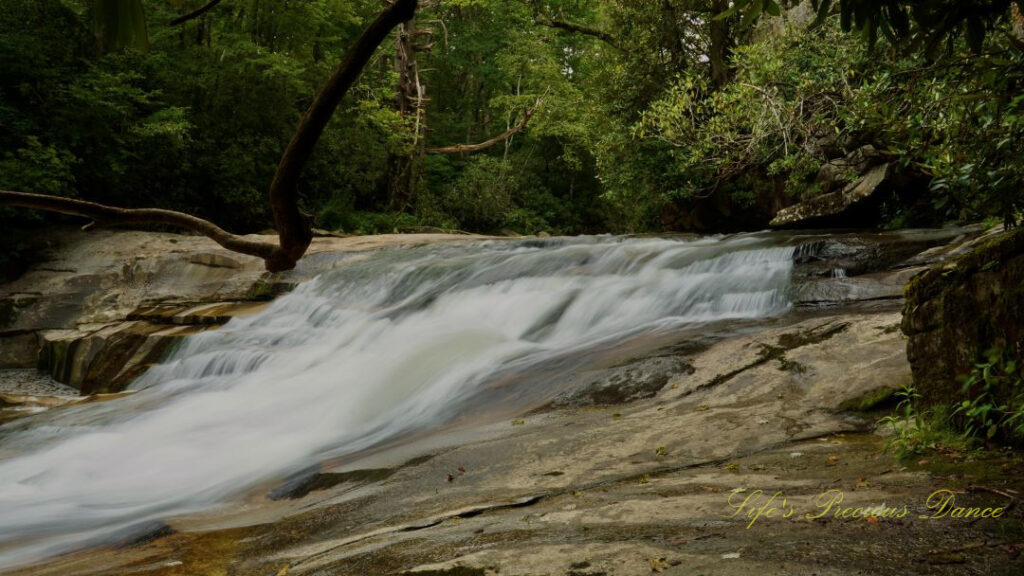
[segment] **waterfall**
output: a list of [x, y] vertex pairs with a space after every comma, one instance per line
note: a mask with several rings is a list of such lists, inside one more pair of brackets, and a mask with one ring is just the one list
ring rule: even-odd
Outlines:
[[258, 315], [235, 319], [222, 328], [190, 337], [166, 360], [132, 385], [133, 394], [115, 400], [55, 410], [0, 427], [3, 448], [14, 454], [0, 461], [0, 568], [31, 562], [51, 554], [107, 540], [171, 515], [201, 510], [320, 462], [443, 425], [480, 400], [481, 391], [500, 380], [524, 410], [555, 392], [556, 382], [530, 382], [528, 368], [642, 334], [670, 331], [717, 320], [762, 318], [787, 311], [793, 248], [774, 246], [766, 236], [745, 235], [684, 240], [610, 237], [489, 242], [386, 251], [352, 258], [273, 302]]

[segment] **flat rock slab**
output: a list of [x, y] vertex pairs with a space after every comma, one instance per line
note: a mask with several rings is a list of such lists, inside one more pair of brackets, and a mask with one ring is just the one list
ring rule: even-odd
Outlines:
[[[74, 229], [54, 229], [51, 247], [43, 259], [15, 281], [0, 283], [0, 369], [42, 367], [58, 380], [81, 390], [83, 394], [119, 391], [171, 348], [184, 335], [223, 324], [233, 317], [257, 313], [271, 299], [362, 251], [445, 242], [473, 242], [486, 237], [467, 235], [424, 234], [315, 239], [306, 256], [294, 270], [280, 274], [266, 273], [262, 260], [230, 252], [205, 237], [153, 232], [99, 230], [87, 233]], [[274, 237], [262, 237], [262, 241], [273, 242]]]
[[217, 302], [208, 304], [192, 305], [167, 304], [144, 307], [135, 310], [127, 315], [127, 320], [142, 320], [156, 324], [191, 325], [222, 325], [232, 318], [251, 315], [261, 311], [266, 308], [268, 302]]
[[[906, 467], [881, 452], [885, 439], [872, 433], [874, 420], [838, 411], [865, 396], [910, 382], [897, 313], [892, 311], [815, 317], [724, 340], [682, 359], [688, 368], [672, 377], [655, 396], [626, 404], [561, 408], [454, 434], [456, 439], [419, 453], [374, 454], [363, 460], [325, 469], [291, 485], [270, 486], [237, 505], [190, 517], [166, 519], [168, 528], [126, 549], [86, 551], [57, 559], [25, 574], [224, 574], [592, 576], [664, 574], [964, 574], [967, 568], [989, 574], [1020, 574], [1020, 561], [1006, 545], [1024, 532], [1020, 509], [997, 521], [919, 520], [929, 493], [949, 483], [963, 502], [988, 506], [1006, 505], [1006, 498], [964, 488], [972, 481], [1021, 490], [1021, 462], [1007, 461], [982, 479], [938, 475], [923, 464]], [[907, 505], [911, 517], [900, 519], [807, 518], [827, 490], [842, 490], [847, 506]], [[748, 528], [749, 516], [730, 507], [730, 497], [760, 489], [769, 494], [781, 491], [793, 515], [760, 518]]]
[[[206, 237], [154, 232], [99, 230], [86, 233], [73, 228], [53, 230], [53, 247], [44, 258], [16, 280], [0, 284], [0, 335], [29, 331], [76, 328], [78, 324], [122, 321], [140, 307], [171, 303], [187, 304], [268, 299], [283, 290], [334, 266], [346, 254], [385, 248], [420, 245], [443, 242], [469, 242], [487, 238], [482, 236], [433, 234], [399, 235], [315, 239], [297, 269], [281, 274], [268, 274], [261, 259], [238, 254], [222, 248]], [[252, 235], [254, 239], [273, 243], [275, 237]]]

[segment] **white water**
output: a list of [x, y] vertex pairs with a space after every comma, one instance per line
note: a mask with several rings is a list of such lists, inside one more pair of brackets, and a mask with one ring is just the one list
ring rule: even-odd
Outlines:
[[[456, 416], [500, 376], [647, 331], [671, 330], [713, 320], [765, 317], [786, 311], [793, 249], [769, 246], [763, 237], [689, 240], [595, 238], [541, 242], [497, 242], [460, 248], [440, 247], [379, 253], [363, 261], [348, 263], [303, 285], [256, 316], [233, 320], [224, 328], [192, 337], [169, 360], [132, 385], [137, 393], [115, 401], [60, 410], [0, 427], [2, 445], [21, 454], [0, 462], [0, 568], [27, 563], [58, 552], [124, 535], [142, 524], [225, 501], [262, 482], [282, 477], [327, 458], [352, 453], [389, 439], [438, 426]], [[525, 405], [553, 391], [522, 378], [505, 396]]]

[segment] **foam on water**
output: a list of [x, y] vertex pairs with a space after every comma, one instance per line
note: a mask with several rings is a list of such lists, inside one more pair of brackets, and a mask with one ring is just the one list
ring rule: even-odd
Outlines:
[[[669, 330], [715, 320], [760, 318], [787, 311], [793, 248], [771, 246], [762, 236], [686, 240], [594, 238], [563, 240], [485, 243], [467, 247], [436, 247], [383, 252], [320, 275], [253, 316], [235, 319], [221, 329], [191, 337], [166, 361], [131, 386], [137, 393], [118, 400], [58, 410], [0, 427], [2, 444], [18, 454], [0, 462], [0, 568], [27, 563], [58, 552], [110, 539], [159, 518], [213, 506], [268, 480], [280, 478], [324, 459], [350, 453], [450, 421], [490, 382], [509, 371], [648, 331]], [[536, 400], [537, 383], [523, 383], [532, 390]]]

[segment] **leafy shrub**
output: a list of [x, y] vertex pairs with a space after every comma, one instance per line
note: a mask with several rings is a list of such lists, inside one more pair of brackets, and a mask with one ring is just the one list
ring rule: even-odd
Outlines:
[[856, 41], [833, 27], [826, 26], [815, 30], [792, 29], [735, 50], [736, 77], [734, 82], [719, 90], [713, 89], [707, 78], [698, 71], [679, 77], [663, 97], [651, 105], [636, 128], [638, 135], [657, 139], [672, 145], [676, 170], [688, 176], [687, 184], [678, 191], [683, 198], [704, 195], [724, 184], [752, 172], [767, 176], [782, 176], [791, 195], [797, 197], [815, 192], [809, 180], [837, 149], [838, 136], [845, 130], [841, 112], [855, 89], [856, 80], [849, 70], [870, 65]]
[[890, 428], [891, 434], [886, 442], [885, 451], [892, 453], [899, 459], [904, 459], [939, 449], [961, 449], [966, 447], [967, 440], [951, 426], [948, 409], [942, 405], [923, 411], [919, 408], [918, 401], [920, 396], [913, 386], [906, 386], [896, 394], [898, 402], [893, 414], [880, 419], [879, 424]]
[[812, 178], [823, 163], [863, 144], [873, 144], [904, 180], [921, 179], [931, 184], [923, 188], [924, 198], [907, 196], [886, 208], [891, 220], [912, 224], [908, 212], [925, 221], [931, 211], [940, 220], [976, 221], [995, 214], [1012, 226], [1024, 206], [1024, 146], [1024, 51], [1003, 35], [988, 35], [983, 53], [972, 52], [963, 41], [951, 44], [955, 50], [937, 60], [878, 47], [870, 53], [857, 39], [841, 33], [834, 18], [816, 29], [791, 29], [735, 50], [735, 81], [716, 91], [699, 71], [681, 75], [645, 113], [636, 127], [637, 136], [669, 145], [672, 164], [665, 172], [669, 180], [683, 183], [669, 188], [669, 199], [699, 198], [716, 191], [731, 190], [733, 195], [753, 192], [758, 196], [774, 193], [771, 188], [759, 191], [746, 186], [728, 186], [745, 178], [782, 179], [787, 196], [798, 199], [819, 193]]
[[1015, 443], [1024, 440], [1024, 371], [1015, 359], [1009, 358], [999, 347], [986, 351], [984, 361], [977, 363], [969, 374], [963, 377], [962, 391], [966, 397], [952, 412], [953, 420], [968, 437], [989, 440], [1000, 438]]

